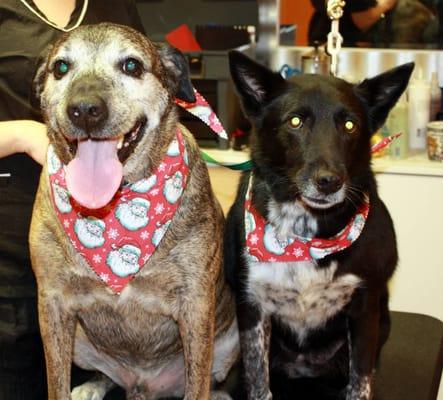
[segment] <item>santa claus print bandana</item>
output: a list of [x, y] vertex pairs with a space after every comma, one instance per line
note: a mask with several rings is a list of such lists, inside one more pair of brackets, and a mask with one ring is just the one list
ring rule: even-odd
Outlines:
[[181, 131], [177, 130], [176, 136], [171, 142], [164, 158], [154, 174], [133, 184], [121, 186], [109, 204], [98, 210], [90, 210], [79, 205], [70, 195], [67, 189], [65, 177], [65, 168], [55, 154], [52, 146], [48, 149], [47, 166], [54, 208], [63, 227], [74, 248], [80, 253], [99, 278], [119, 295], [126, 285], [149, 259], [167, 231], [181, 200], [182, 195], [185, 189], [189, 172], [187, 155]]
[[189, 103], [180, 99], [176, 98], [175, 103], [179, 106], [183, 108], [188, 112], [196, 116], [208, 126], [221, 138], [227, 140], [228, 138], [227, 134], [220, 121], [215, 113], [207, 101], [198, 91], [194, 89], [194, 92], [196, 100], [194, 103]]
[[247, 256], [250, 261], [257, 262], [287, 262], [310, 261], [320, 259], [349, 247], [359, 236], [363, 229], [369, 212], [369, 201], [366, 197], [365, 201], [345, 228], [335, 236], [329, 239], [317, 238], [306, 238], [298, 236], [292, 237], [281, 237], [277, 232], [273, 225], [267, 222], [258, 212], [252, 204], [250, 197], [250, 187], [246, 195], [245, 206], [245, 215], [246, 249]]

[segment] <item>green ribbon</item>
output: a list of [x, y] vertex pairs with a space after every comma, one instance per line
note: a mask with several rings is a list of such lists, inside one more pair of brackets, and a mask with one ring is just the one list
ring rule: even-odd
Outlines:
[[252, 168], [252, 160], [248, 160], [244, 162], [240, 163], [233, 164], [227, 163], [223, 163], [219, 162], [210, 156], [206, 153], [204, 151], [200, 150], [202, 158], [206, 162], [225, 167], [233, 170], [240, 171], [244, 171], [251, 170]]

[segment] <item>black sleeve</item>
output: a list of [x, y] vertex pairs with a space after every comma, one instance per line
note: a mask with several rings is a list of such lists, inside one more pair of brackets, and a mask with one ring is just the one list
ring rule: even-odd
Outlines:
[[130, 21], [130, 23], [131, 27], [145, 34], [145, 31], [141, 21], [141, 19], [137, 9], [135, 0], [125, 0], [125, 6], [127, 10]]

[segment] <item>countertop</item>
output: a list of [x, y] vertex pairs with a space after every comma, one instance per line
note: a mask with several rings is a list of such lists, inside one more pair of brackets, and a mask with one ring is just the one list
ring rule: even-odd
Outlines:
[[[373, 169], [375, 173], [401, 174], [404, 175], [421, 175], [428, 176], [443, 177], [443, 162], [434, 161], [430, 161], [424, 151], [419, 153], [413, 154], [404, 159], [398, 160], [392, 160], [389, 156], [375, 157], [373, 159]], [[226, 150], [214, 149], [215, 148], [208, 149], [201, 149], [219, 162], [227, 164], [234, 164], [243, 162], [249, 160], [249, 155], [248, 151], [235, 151], [231, 149]]]

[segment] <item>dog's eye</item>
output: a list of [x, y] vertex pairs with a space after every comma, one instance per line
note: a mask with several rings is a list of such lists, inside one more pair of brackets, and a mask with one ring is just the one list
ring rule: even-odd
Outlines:
[[344, 129], [345, 127], [346, 132], [351, 133], [355, 132], [357, 126], [356, 125], [353, 121], [349, 120], [346, 120], [344, 124]]
[[302, 127], [303, 123], [302, 119], [298, 116], [295, 116], [290, 119], [289, 123], [291, 127], [292, 128], [297, 129]]
[[142, 74], [143, 70], [141, 63], [137, 60], [133, 58], [128, 58], [123, 62], [122, 67], [123, 72], [131, 76], [138, 77]]
[[53, 71], [55, 79], [61, 79], [69, 70], [69, 63], [63, 60], [59, 60], [55, 62], [54, 67], [54, 71]]

